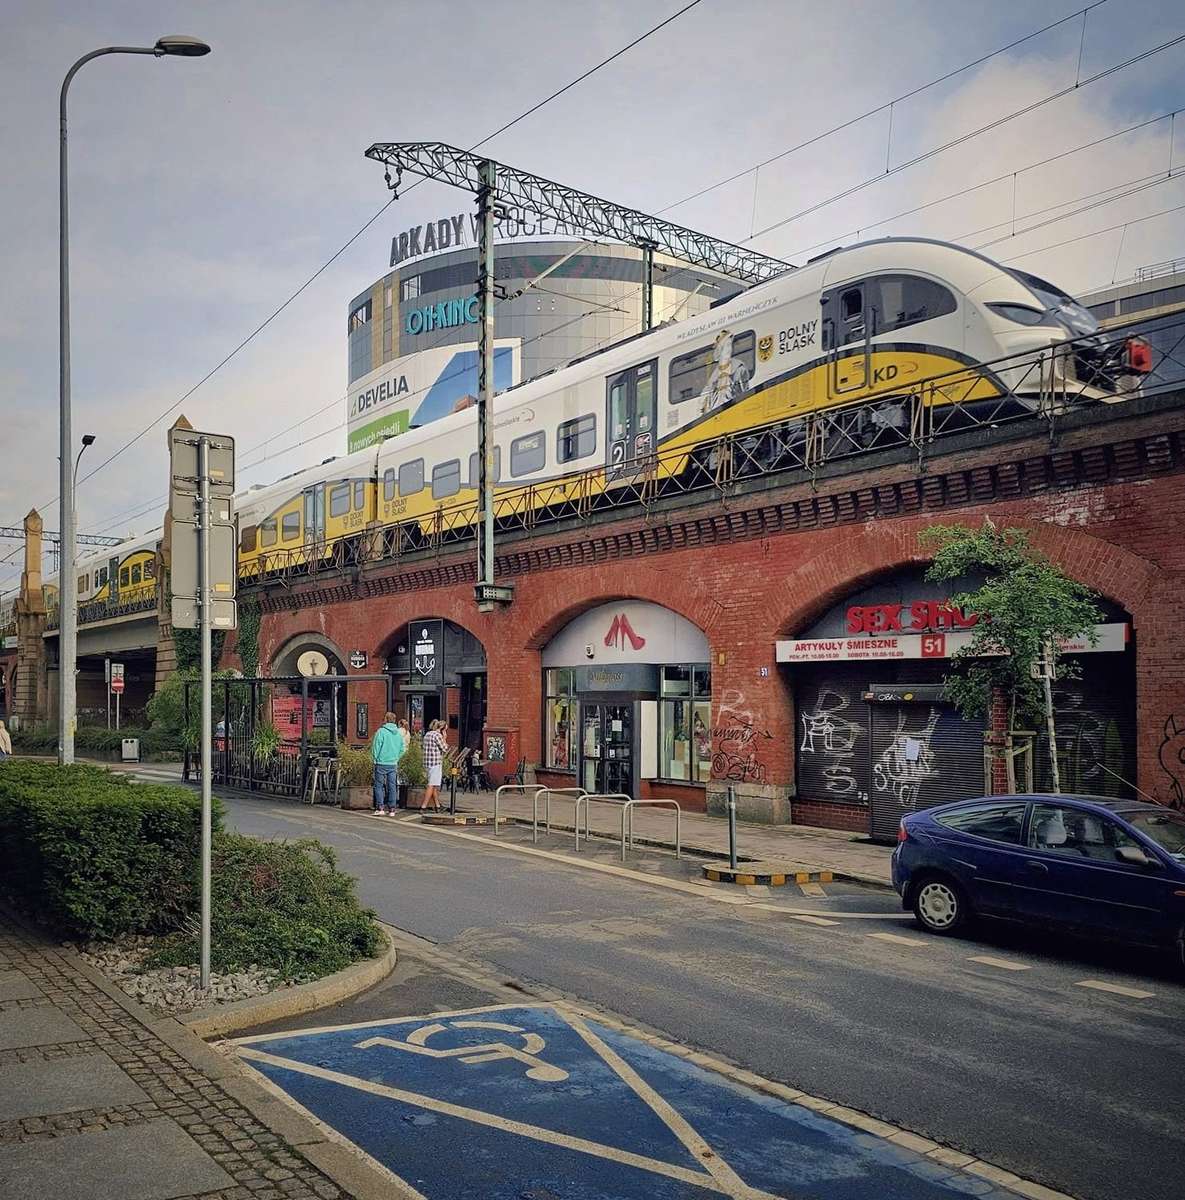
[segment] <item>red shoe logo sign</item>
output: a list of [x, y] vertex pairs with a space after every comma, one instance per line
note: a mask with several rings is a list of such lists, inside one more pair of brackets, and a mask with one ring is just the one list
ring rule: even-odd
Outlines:
[[633, 629], [627, 616], [623, 613], [616, 616], [604, 638], [604, 646], [609, 647], [616, 646], [619, 650], [624, 650], [627, 642], [634, 651], [640, 650], [645, 644], [645, 638], [637, 634]]

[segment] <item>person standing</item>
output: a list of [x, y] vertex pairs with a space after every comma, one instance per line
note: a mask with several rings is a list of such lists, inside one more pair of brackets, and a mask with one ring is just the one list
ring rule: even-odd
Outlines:
[[397, 802], [398, 793], [397, 786], [398, 765], [406, 746], [403, 735], [397, 724], [396, 714], [389, 711], [384, 714], [384, 723], [375, 734], [371, 744], [371, 755], [374, 766], [373, 789], [374, 816], [393, 815]]
[[446, 739], [443, 732], [444, 724], [443, 720], [433, 720], [423, 740], [423, 753], [425, 769], [427, 774], [427, 788], [423, 806], [426, 810], [430, 805], [434, 810], [439, 811], [439, 792], [442, 781], [443, 760], [448, 748]]
[[0, 721], [0, 761], [12, 756], [13, 752], [12, 744], [10, 735], [3, 721]]

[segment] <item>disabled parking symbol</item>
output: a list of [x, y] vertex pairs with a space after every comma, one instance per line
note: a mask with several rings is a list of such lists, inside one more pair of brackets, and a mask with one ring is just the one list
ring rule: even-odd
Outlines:
[[[381, 1036], [371, 1037], [355, 1044], [357, 1048], [365, 1050], [382, 1047], [438, 1058], [456, 1058], [461, 1064], [470, 1065], [513, 1059], [527, 1066], [526, 1077], [541, 1083], [561, 1082], [569, 1078], [569, 1072], [545, 1062], [537, 1056], [546, 1046], [545, 1039], [539, 1034], [505, 1022], [476, 1020], [456, 1020], [449, 1024], [434, 1022], [415, 1029], [402, 1040]], [[463, 1045], [444, 1048], [428, 1046], [428, 1040], [452, 1030], [490, 1030], [517, 1035], [523, 1040], [521, 1048], [500, 1040], [476, 1045]]]

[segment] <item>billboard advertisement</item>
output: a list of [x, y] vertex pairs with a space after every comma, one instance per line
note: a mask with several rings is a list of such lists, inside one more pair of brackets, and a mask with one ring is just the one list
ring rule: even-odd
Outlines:
[[[353, 382], [348, 392], [348, 450], [353, 453], [468, 406], [477, 395], [478, 345], [474, 342], [429, 348], [398, 358]], [[518, 338], [495, 339], [494, 370], [494, 391], [502, 391], [520, 382], [521, 361]]]

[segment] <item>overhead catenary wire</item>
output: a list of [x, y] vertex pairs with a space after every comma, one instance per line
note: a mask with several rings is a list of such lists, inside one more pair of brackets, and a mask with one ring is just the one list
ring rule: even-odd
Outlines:
[[[79, 483], [86, 482], [109, 465], [171, 414], [220, 370], [250, 344], [384, 214], [399, 197], [393, 194], [370, 218], [293, 292], [220, 361], [183, 395], [81, 479]], [[703, 0], [692, 0], [561, 87], [469, 147], [469, 152], [477, 149], [539, 111], [546, 105], [566, 93], [700, 4]], [[59, 501], [59, 495], [37, 507], [40, 511]], [[417, 179], [404, 190], [404, 195], [423, 181]]]

